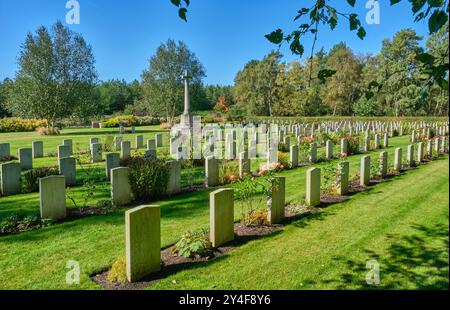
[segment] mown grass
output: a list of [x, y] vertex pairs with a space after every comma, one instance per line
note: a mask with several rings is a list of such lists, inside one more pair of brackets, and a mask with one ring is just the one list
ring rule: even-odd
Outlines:
[[[350, 201], [329, 207], [318, 216], [305, 218], [285, 227], [281, 233], [249, 243], [216, 260], [189, 269], [166, 279], [153, 288], [274, 288], [364, 288], [358, 270], [345, 267], [345, 260], [355, 261], [354, 268], [360, 268], [369, 255], [364, 250], [369, 250], [380, 256], [380, 264], [385, 259], [390, 269], [400, 269], [394, 259], [409, 259], [407, 254], [391, 260], [388, 254], [398, 248], [398, 243], [412, 239], [423, 238], [425, 245], [415, 244], [409, 245], [411, 251], [419, 255], [424, 250], [433, 252], [438, 250], [448, 257], [448, 243], [446, 251], [440, 245], [446, 239], [432, 229], [448, 229], [448, 156], [375, 187], [371, 191], [355, 195]], [[124, 254], [124, 209], [108, 215], [89, 217], [35, 231], [0, 238], [0, 289], [99, 289], [88, 276], [110, 267], [114, 260]], [[152, 203], [161, 205], [162, 246], [167, 246], [176, 242], [183, 232], [194, 229], [207, 228], [209, 224], [209, 190], [177, 196], [172, 199]], [[35, 213], [38, 209], [38, 198], [36, 194], [0, 198], [0, 215], [10, 214], [22, 210]], [[286, 193], [288, 201], [302, 201], [305, 191], [305, 167], [282, 172], [287, 184]], [[412, 269], [417, 268], [417, 277], [432, 272], [438, 273], [430, 285], [439, 288], [437, 284], [444, 276], [442, 270], [448, 274], [448, 264], [442, 267], [441, 256], [429, 258], [428, 265], [422, 266], [420, 258], [414, 258], [410, 263]], [[81, 268], [81, 285], [67, 286], [65, 282], [66, 272], [65, 264], [69, 260], [79, 261]], [[393, 283], [388, 288], [419, 288], [416, 278], [410, 279], [406, 274], [404, 279], [395, 284], [395, 276], [383, 283]], [[405, 148], [409, 142], [407, 137], [391, 139], [389, 156], [393, 156], [394, 148], [398, 146]], [[352, 176], [359, 168], [360, 155], [349, 157]], [[109, 197], [109, 188], [106, 184], [97, 194], [96, 199], [103, 199]], [[83, 188], [76, 188], [80, 200], [83, 195]], [[235, 211], [236, 219], [241, 212], [237, 205]], [[424, 227], [421, 233], [416, 227]], [[371, 154], [377, 158], [378, 151]], [[206, 272], [199, 275], [198, 269]], [[171, 283], [175, 278], [177, 285]]]

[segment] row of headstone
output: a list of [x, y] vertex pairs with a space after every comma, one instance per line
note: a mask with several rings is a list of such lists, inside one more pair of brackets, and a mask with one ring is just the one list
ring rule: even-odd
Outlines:
[[[136, 282], [153, 273], [158, 272], [161, 268], [161, 235], [160, 216], [161, 218], [160, 206], [141, 206], [125, 212], [126, 267], [127, 278], [129, 282]], [[226, 244], [234, 240], [235, 235], [234, 230], [234, 189], [225, 188], [210, 193], [210, 234], [209, 238], [212, 246], [216, 248]], [[271, 224], [279, 223], [285, 216], [285, 178], [276, 178], [274, 186], [267, 203], [268, 213], [267, 221]]]

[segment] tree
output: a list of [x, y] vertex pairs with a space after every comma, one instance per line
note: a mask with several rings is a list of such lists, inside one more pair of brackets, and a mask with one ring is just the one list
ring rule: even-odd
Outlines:
[[202, 104], [205, 99], [202, 93], [203, 89], [202, 84], [202, 80], [205, 76], [205, 71], [203, 66], [194, 53], [190, 51], [184, 42], [176, 42], [172, 40], [168, 40], [167, 42], [160, 45], [155, 54], [149, 59], [149, 68], [145, 70], [142, 75], [142, 98], [140, 104], [143, 107], [153, 116], [161, 116], [166, 117], [167, 121], [172, 124], [175, 115], [179, 115], [183, 110], [183, 106], [184, 91], [182, 75], [186, 69], [191, 77], [190, 82], [191, 107], [193, 109]]
[[275, 89], [277, 77], [280, 71], [280, 60], [282, 55], [278, 52], [272, 52], [260, 61], [253, 60], [248, 63], [243, 70], [238, 73], [235, 79], [235, 99], [238, 106], [244, 110], [250, 115], [254, 115], [273, 116], [273, 106], [276, 101], [276, 93]]
[[224, 95], [220, 95], [222, 96], [219, 96], [218, 100], [214, 108], [214, 110], [220, 112], [225, 113], [229, 112], [231, 108], [230, 104], [228, 104], [226, 100], [226, 96]]
[[232, 86], [209, 85], [208, 85], [204, 89], [206, 97], [207, 103], [206, 109], [210, 109], [213, 108], [218, 101], [221, 96], [225, 96], [226, 102], [231, 105], [235, 105], [234, 98], [234, 90]]
[[322, 91], [322, 96], [324, 104], [326, 104], [332, 112], [333, 115], [350, 115], [352, 111], [352, 107], [360, 95], [360, 85], [359, 87], [362, 66], [351, 50], [344, 44], [339, 44], [332, 48], [327, 57], [326, 62], [327, 67], [337, 72], [333, 76], [328, 79], [325, 86]]
[[101, 83], [97, 86], [100, 96], [101, 105], [105, 113], [110, 114], [117, 112], [122, 112], [127, 105], [132, 105], [135, 101], [139, 99], [140, 95], [140, 86], [138, 81], [134, 81], [129, 84], [124, 80], [112, 80]]
[[423, 38], [418, 36], [414, 30], [410, 29], [406, 29], [397, 32], [392, 40], [384, 40], [380, 54], [375, 57], [374, 60], [367, 69], [366, 73], [376, 78], [376, 82], [382, 87], [376, 98], [379, 103], [387, 113], [395, 116], [421, 114], [425, 113], [422, 109], [422, 102], [420, 97], [421, 89], [421, 82], [419, 78], [420, 73], [416, 55], [422, 53], [423, 49], [419, 46], [419, 42]]
[[94, 66], [94, 58], [91, 47], [87, 44], [81, 35], [73, 32], [64, 26], [61, 22], [57, 22], [50, 31], [44, 26], [40, 27], [33, 36], [30, 32], [21, 48], [19, 60], [19, 67], [12, 89], [8, 92], [7, 107], [13, 114], [22, 117], [33, 117], [47, 119], [52, 127], [57, 120], [67, 117], [85, 118], [95, 113], [97, 100], [95, 89], [97, 75]]
[[2, 82], [0, 82], [0, 118], [10, 116], [10, 113], [7, 111], [6, 106], [6, 101], [8, 92], [11, 87], [12, 83], [13, 82], [9, 79], [6, 79]]
[[[426, 43], [429, 55], [434, 58], [434, 64], [438, 67], [445, 68], [447, 65], [449, 57], [449, 23], [447, 22], [445, 26], [441, 28], [438, 32], [431, 35], [428, 39]], [[428, 93], [425, 109], [427, 110], [428, 114], [446, 116], [449, 112], [449, 103], [448, 99], [449, 93], [448, 88], [443, 88], [433, 84], [427, 86], [426, 90]], [[446, 75], [443, 80], [448, 84], [448, 75]]]

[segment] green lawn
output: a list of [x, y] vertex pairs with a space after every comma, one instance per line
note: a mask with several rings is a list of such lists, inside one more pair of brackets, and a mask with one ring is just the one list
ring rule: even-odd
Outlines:
[[[248, 243], [213, 261], [201, 264], [169, 277], [152, 288], [182, 289], [187, 288], [245, 288], [249, 289], [266, 288], [278, 289], [323, 288], [364, 288], [365, 262], [376, 257], [381, 265], [381, 288], [437, 288], [448, 287], [448, 155], [439, 160], [420, 167], [374, 187], [370, 191], [353, 196], [349, 201], [328, 207], [317, 216], [303, 218], [287, 226], [278, 234]], [[85, 218], [35, 231], [0, 238], [0, 288], [9, 289], [99, 289], [97, 285], [89, 279], [89, 275], [107, 268], [124, 252], [124, 209], [112, 214]], [[161, 205], [162, 245], [167, 246], [176, 242], [182, 233], [188, 230], [209, 227], [209, 191], [177, 196], [173, 199], [153, 203]], [[38, 198], [37, 194], [0, 197], [0, 217], [19, 211], [38, 212]], [[286, 178], [286, 201], [302, 201], [305, 191], [305, 174], [307, 167], [281, 172]], [[81, 263], [81, 285], [68, 287], [65, 282], [66, 263], [70, 259]], [[405, 155], [409, 137], [393, 138], [388, 152], [392, 162], [394, 147], [403, 147]], [[358, 171], [361, 155], [349, 157], [352, 176]], [[109, 197], [109, 187], [104, 184], [95, 199], [103, 199]], [[55, 147], [62, 138], [53, 138]], [[77, 188], [79, 199], [82, 195], [82, 188]], [[236, 219], [240, 212], [238, 205], [235, 211]], [[378, 156], [378, 151], [372, 153], [374, 158]], [[4, 142], [4, 135], [0, 135], [0, 140]]]

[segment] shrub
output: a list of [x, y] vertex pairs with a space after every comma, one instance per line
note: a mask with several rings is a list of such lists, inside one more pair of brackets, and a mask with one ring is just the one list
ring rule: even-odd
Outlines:
[[359, 137], [352, 136], [348, 136], [347, 138], [348, 144], [348, 150], [347, 154], [350, 155], [361, 153], [360, 152], [359, 146], [360, 147], [359, 141]]
[[132, 157], [124, 161], [124, 164], [130, 168], [129, 177], [130, 184], [135, 197], [138, 200], [145, 200], [160, 197], [165, 194], [169, 177], [169, 169], [166, 163], [163, 159], [153, 159], [141, 157]]
[[121, 283], [127, 282], [126, 265], [126, 259], [125, 257], [121, 257], [115, 261], [112, 266], [111, 269], [108, 274], [107, 278], [109, 282], [114, 283], [116, 282]]
[[114, 151], [114, 137], [112, 136], [106, 136], [105, 140], [102, 146], [103, 152], [110, 152]]
[[30, 170], [26, 172], [22, 175], [22, 189], [24, 193], [28, 193], [35, 192], [39, 191], [39, 179], [53, 175], [59, 175], [59, 171], [58, 167], [43, 167], [41, 168], [37, 168]]
[[0, 132], [29, 132], [34, 131], [40, 127], [47, 127], [48, 123], [46, 120], [34, 119], [10, 118], [4, 118], [0, 120]]
[[52, 222], [46, 219], [40, 219], [39, 215], [30, 216], [26, 216], [22, 214], [16, 214], [6, 218], [6, 220], [0, 223], [0, 235], [5, 235], [28, 231], [44, 227], [50, 226]]
[[219, 165], [219, 183], [222, 184], [226, 184], [234, 182], [238, 180], [239, 178], [239, 167], [236, 161], [234, 161], [222, 160]]
[[176, 243], [175, 247], [174, 252], [181, 256], [188, 258], [198, 256], [202, 257], [211, 256], [212, 252], [212, 246], [209, 240], [209, 234], [207, 230], [201, 230], [199, 231], [190, 231], [183, 234], [180, 240]]
[[269, 225], [268, 218], [268, 211], [269, 210], [266, 209], [262, 210], [253, 210], [250, 212], [244, 215], [244, 217], [243, 222], [248, 226], [260, 226]]
[[283, 169], [290, 166], [289, 155], [288, 153], [285, 153], [278, 151], [278, 161], [280, 170], [284, 170]]
[[278, 151], [285, 152], [289, 152], [290, 150], [289, 146], [288, 145], [288, 144], [281, 142], [279, 142], [278, 147]]
[[160, 125], [160, 118], [148, 117], [149, 116], [139, 117], [131, 115], [124, 115], [122, 116], [115, 116], [102, 122], [102, 127], [105, 128], [112, 128], [122, 126], [120, 125], [127, 126], [143, 126], [156, 125]]
[[56, 135], [60, 135], [60, 129], [56, 127], [40, 127], [36, 129], [36, 130], [39, 135], [48, 136]]
[[260, 177], [247, 177], [239, 180], [236, 190], [236, 196], [241, 202], [241, 221], [245, 226], [256, 225], [261, 225], [261, 223], [265, 224], [264, 216], [267, 220], [267, 213], [264, 215], [264, 211], [260, 210], [266, 210], [267, 197], [269, 196], [274, 187], [278, 186], [273, 177], [273, 171], [267, 171], [267, 173]]

